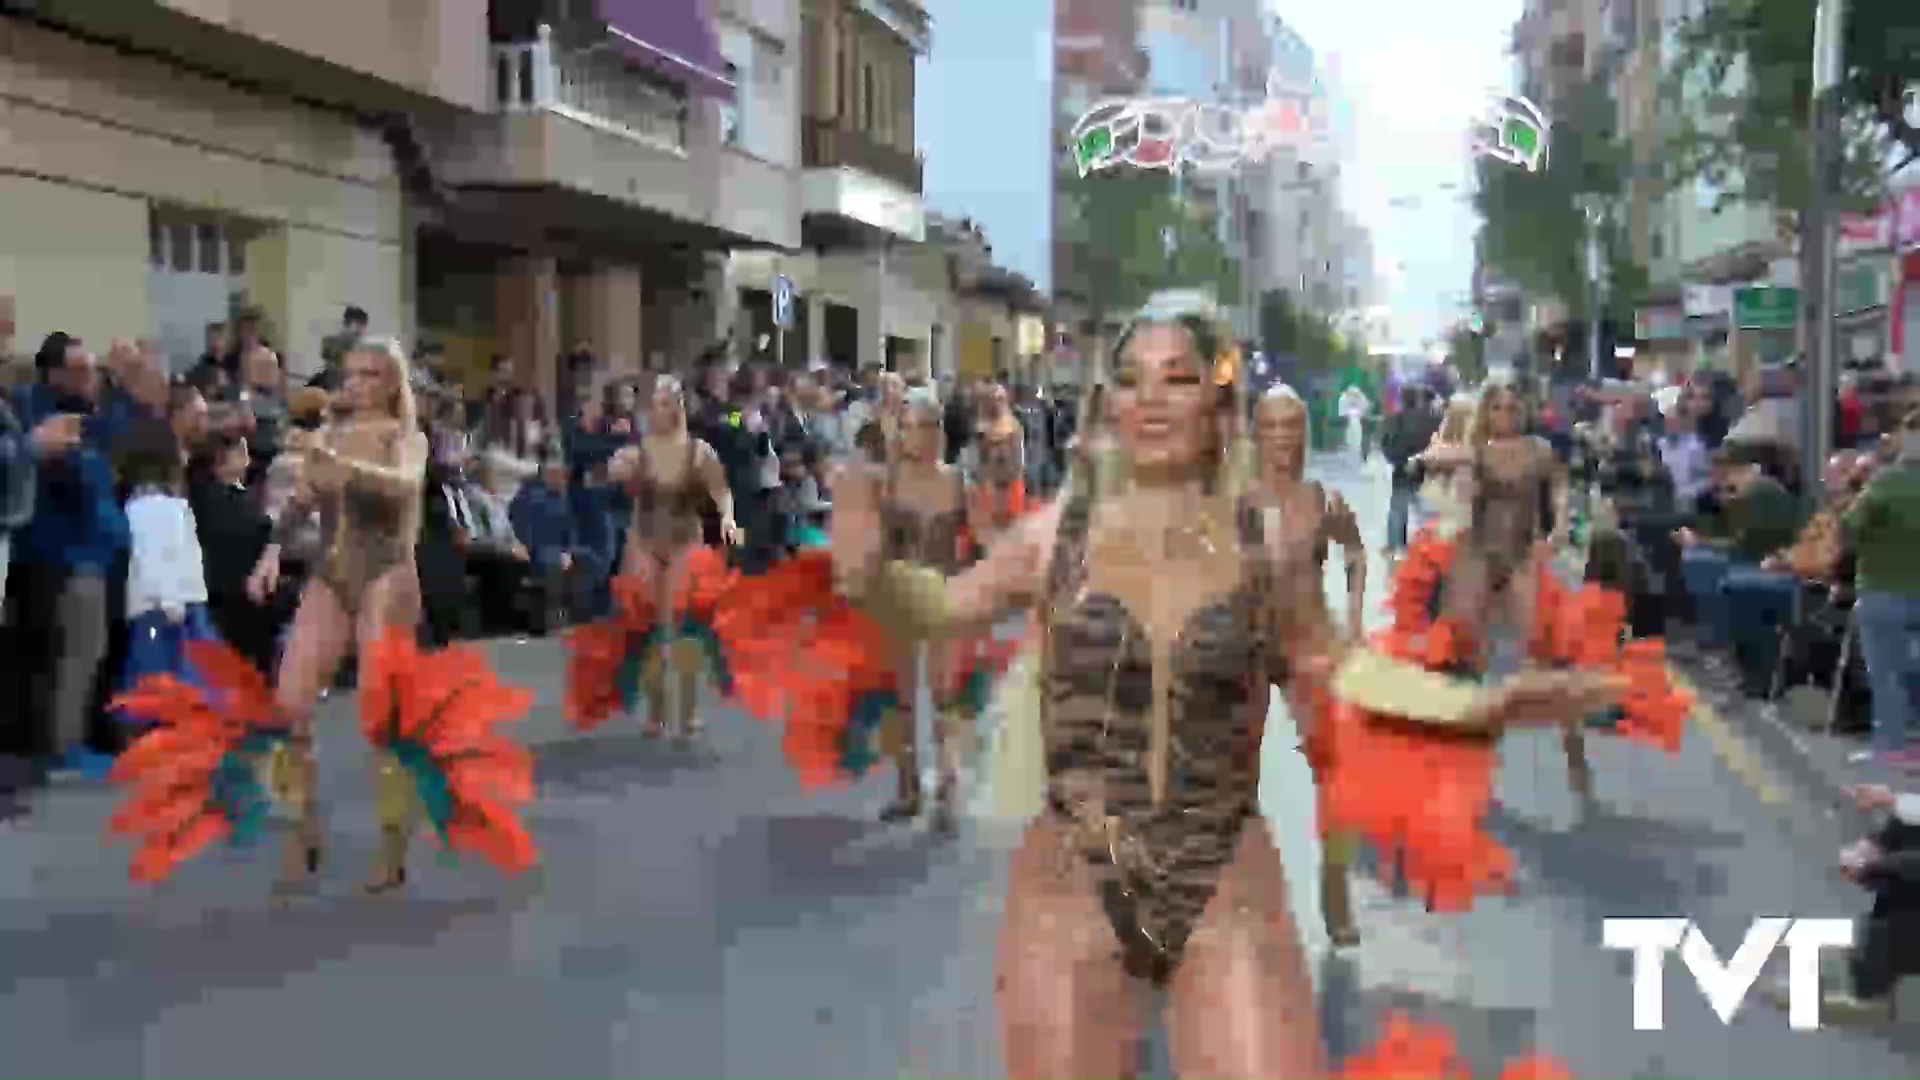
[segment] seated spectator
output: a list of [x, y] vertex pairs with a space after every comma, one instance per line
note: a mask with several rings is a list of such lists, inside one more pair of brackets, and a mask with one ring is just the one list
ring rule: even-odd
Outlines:
[[1844, 451], [1830, 458], [1823, 480], [1823, 503], [1800, 529], [1793, 543], [1763, 560], [1762, 569], [1790, 573], [1805, 581], [1834, 585], [1850, 583], [1853, 575], [1843, 564], [1845, 555], [1841, 518], [1851, 504], [1858, 490], [1860, 454]]
[[1913, 433], [1920, 425], [1920, 412], [1907, 417], [1902, 443], [1894, 462], [1880, 470], [1854, 500], [1841, 521], [1857, 555], [1855, 623], [1873, 697], [1873, 757], [1904, 768], [1920, 764], [1920, 758], [1906, 747], [1915, 702], [1920, 699], [1920, 659], [1916, 659], [1915, 642], [1920, 640], [1920, 508], [1920, 437]]
[[1683, 526], [1674, 536], [1681, 549], [1681, 577], [1692, 604], [1701, 645], [1714, 649], [1731, 647], [1744, 690], [1764, 693], [1777, 661], [1779, 624], [1792, 612], [1798, 585], [1791, 575], [1761, 569], [1762, 560], [1791, 543], [1800, 523], [1800, 511], [1792, 495], [1777, 481], [1765, 474], [1757, 455], [1749, 448], [1727, 447], [1715, 456], [1715, 471], [1721, 506], [1710, 533]]
[[480, 633], [487, 634], [501, 633], [519, 626], [516, 602], [525, 591], [531, 554], [515, 535], [508, 502], [490, 492], [486, 462], [476, 462], [466, 481], [449, 493], [463, 508], [468, 527], [465, 566], [474, 579]]
[[535, 612], [535, 631], [544, 634], [564, 623], [568, 601], [584, 601], [585, 567], [579, 566], [577, 523], [568, 489], [568, 469], [564, 460], [551, 455], [536, 478], [525, 483], [511, 501], [510, 515], [515, 535], [525, 544], [530, 554], [530, 570], [540, 598]]

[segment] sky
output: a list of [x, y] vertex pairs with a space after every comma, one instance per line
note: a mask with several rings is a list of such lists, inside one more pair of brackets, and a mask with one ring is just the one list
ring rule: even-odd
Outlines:
[[1471, 277], [1476, 217], [1468, 200], [1471, 165], [1466, 132], [1490, 93], [1512, 90], [1514, 64], [1507, 52], [1511, 29], [1520, 12], [1521, 0], [1346, 0], [1269, 0], [1268, 8], [1298, 30], [1313, 47], [1335, 93], [1344, 98], [1353, 129], [1343, 133], [1346, 153], [1343, 199], [1374, 237], [1376, 263], [1397, 342], [1415, 345], [1440, 334], [1464, 314]]
[[928, 212], [975, 219], [985, 232], [997, 264], [1025, 275], [1044, 290], [1049, 288], [1052, 3], [1047, 0], [923, 0], [933, 23], [931, 51], [919, 61], [915, 94], [916, 140], [926, 158], [923, 199]]
[[[1346, 204], [1373, 233], [1377, 267], [1398, 342], [1415, 345], [1436, 336], [1464, 315], [1471, 274], [1475, 218], [1466, 196], [1471, 173], [1466, 132], [1491, 93], [1511, 90], [1513, 65], [1506, 48], [1522, 0], [1268, 0], [1268, 8], [1294, 26], [1312, 45], [1353, 127], [1344, 134]], [[931, 212], [975, 218], [985, 229], [997, 262], [1047, 287], [1048, 180], [1052, 4], [1044, 0], [925, 0], [933, 22], [933, 50], [921, 61], [916, 96], [916, 138], [926, 157], [925, 204]]]

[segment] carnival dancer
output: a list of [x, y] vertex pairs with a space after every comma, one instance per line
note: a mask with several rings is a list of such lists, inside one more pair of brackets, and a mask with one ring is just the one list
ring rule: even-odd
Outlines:
[[[1271, 680], [1285, 684], [1301, 714], [1336, 725], [1331, 829], [1360, 819], [1415, 875], [1449, 885], [1481, 868], [1457, 841], [1481, 838], [1488, 776], [1453, 778], [1453, 788], [1479, 787], [1482, 800], [1449, 799], [1416, 831], [1405, 826], [1410, 806], [1436, 790], [1452, 741], [1488, 740], [1513, 723], [1552, 723], [1614, 700], [1620, 684], [1608, 675], [1534, 672], [1493, 690], [1472, 687], [1410, 661], [1345, 647], [1325, 619], [1319, 568], [1285, 541], [1284, 510], [1252, 504], [1233, 464], [1244, 436], [1241, 379], [1209, 302], [1183, 295], [1160, 298], [1122, 334], [1109, 378], [1097, 379], [1086, 417], [1112, 428], [1112, 455], [1079, 465], [1064, 497], [1005, 532], [983, 560], [957, 576], [887, 558], [881, 522], [885, 476], [850, 468], [836, 486], [832, 570], [865, 619], [848, 618], [827, 599], [798, 605], [799, 582], [723, 627], [743, 641], [794, 630], [753, 622], [774, 611], [807, 608], [798, 621], [817, 643], [815, 660], [841, 662], [798, 696], [810, 709], [787, 718], [790, 730], [819, 727], [819, 713], [866, 689], [885, 639], [940, 640], [1030, 610], [1045, 629], [1034, 676], [1047, 796], [1012, 863], [998, 962], [1003, 1044], [1011, 1077], [1134, 1074], [1143, 990], [1154, 983], [1168, 991], [1170, 1050], [1182, 1075], [1327, 1076], [1313, 990], [1272, 839], [1257, 810], [1257, 747]], [[1372, 740], [1443, 751], [1355, 763]], [[1366, 821], [1355, 805], [1388, 805], [1397, 828]]]
[[[1430, 467], [1451, 471], [1454, 484], [1466, 486], [1467, 521], [1452, 549], [1444, 592], [1448, 616], [1473, 648], [1463, 660], [1475, 673], [1487, 673], [1494, 633], [1502, 628], [1520, 635], [1523, 665], [1543, 661], [1527, 647], [1542, 589], [1556, 588], [1552, 561], [1569, 537], [1568, 477], [1546, 440], [1527, 434], [1523, 400], [1512, 385], [1494, 383], [1481, 393], [1466, 442], [1434, 447], [1425, 456]], [[1571, 717], [1561, 730], [1571, 789], [1584, 805], [1593, 798], [1592, 776], [1582, 720]]]
[[855, 445], [868, 461], [878, 463], [892, 460], [899, 433], [899, 426], [907, 389], [904, 379], [896, 372], [884, 371], [878, 374], [875, 386], [876, 399], [867, 407], [859, 409], [861, 415], [854, 436]]
[[162, 878], [181, 860], [222, 836], [245, 840], [264, 824], [276, 802], [290, 806], [294, 819], [275, 892], [283, 898], [310, 883], [321, 867], [322, 839], [312, 748], [315, 703], [351, 648], [359, 653], [359, 720], [374, 748], [381, 843], [366, 889], [381, 893], [405, 884], [409, 841], [422, 823], [430, 823], [449, 847], [475, 850], [511, 873], [531, 865], [532, 844], [509, 808], [532, 797], [531, 760], [525, 750], [496, 734], [495, 727], [524, 713], [532, 698], [499, 685], [478, 653], [460, 648], [422, 654], [413, 641], [421, 610], [413, 554], [428, 446], [418, 424], [404, 353], [390, 338], [360, 341], [346, 356], [332, 423], [286, 448], [304, 456], [299, 499], [318, 516], [324, 539], [292, 623], [274, 689], [230, 647], [199, 641], [185, 647], [204, 689], [165, 675], [144, 680], [117, 703], [126, 713], [158, 718], [161, 727], [138, 740], [115, 766], [115, 776], [134, 787], [111, 827], [142, 839], [133, 869], [137, 878]]
[[973, 443], [968, 452], [968, 468], [974, 487], [971, 522], [976, 536], [988, 544], [1027, 511], [1025, 439], [1023, 428], [1013, 409], [1010, 394], [1005, 385], [995, 382], [989, 387], [983, 397]]
[[630, 711], [643, 691], [648, 706], [647, 734], [670, 734], [683, 744], [697, 735], [701, 676], [708, 671], [725, 692], [729, 674], [709, 627], [713, 602], [732, 578], [721, 555], [703, 543], [702, 514], [709, 500], [719, 512], [721, 540], [732, 546], [742, 540], [723, 464], [711, 446], [689, 433], [683, 388], [677, 379], [663, 375], [655, 379], [646, 432], [639, 445], [621, 449], [608, 464], [608, 479], [632, 492], [634, 509], [620, 576], [614, 583], [617, 611], [610, 619], [569, 632], [568, 715], [582, 730], [598, 725], [616, 712]]
[[[932, 389], [915, 388], [905, 395], [892, 459], [886, 467], [880, 515], [888, 557], [944, 568], [948, 574], [961, 569], [968, 545], [966, 491], [962, 471], [944, 462], [944, 407]], [[940, 648], [911, 647], [904, 651], [898, 667], [898, 704], [882, 727], [883, 750], [896, 768], [896, 798], [881, 811], [881, 821], [911, 820], [920, 814], [923, 799], [915, 720], [920, 684], [917, 673], [923, 666], [936, 715], [931, 730], [939, 779], [935, 794], [933, 825], [938, 832], [955, 828], [954, 803], [957, 774], [955, 751], [973, 716], [963, 704], [966, 675], [964, 642], [953, 641]]]
[[1471, 457], [1472, 434], [1477, 402], [1472, 394], [1456, 393], [1446, 404], [1440, 424], [1428, 445], [1415, 459], [1423, 475], [1419, 498], [1424, 517], [1414, 532], [1431, 527], [1449, 537], [1466, 529], [1472, 513], [1471, 477], [1467, 475]]
[[[1332, 544], [1340, 546], [1345, 572], [1345, 616], [1348, 635], [1356, 640], [1363, 632], [1367, 556], [1355, 514], [1340, 494], [1304, 478], [1309, 418], [1305, 402], [1290, 388], [1280, 383], [1261, 396], [1253, 410], [1253, 438], [1257, 464], [1254, 504], [1275, 509], [1292, 559], [1323, 568]], [[1344, 947], [1358, 943], [1349, 873], [1353, 845], [1348, 837], [1336, 836], [1321, 844], [1312, 750], [1302, 739], [1304, 729], [1277, 688], [1272, 694], [1263, 738], [1282, 751], [1272, 760], [1275, 774], [1262, 775], [1262, 805], [1280, 832], [1280, 849], [1288, 869], [1296, 918], [1304, 922], [1303, 935], [1318, 935], [1321, 921], [1332, 944]]]

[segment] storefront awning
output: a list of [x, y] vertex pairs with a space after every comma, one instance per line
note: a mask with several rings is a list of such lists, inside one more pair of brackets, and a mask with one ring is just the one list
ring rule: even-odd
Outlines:
[[633, 59], [686, 86], [690, 92], [730, 100], [735, 96], [736, 85], [698, 0], [599, 0], [599, 12], [613, 41]]

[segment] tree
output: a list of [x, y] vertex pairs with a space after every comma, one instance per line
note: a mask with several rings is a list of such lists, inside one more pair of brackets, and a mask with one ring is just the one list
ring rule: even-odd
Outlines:
[[[1666, 141], [1667, 180], [1676, 184], [1703, 178], [1714, 186], [1723, 201], [1749, 201], [1796, 212], [1805, 205], [1809, 181], [1806, 135], [1810, 109], [1816, 0], [1716, 0], [1678, 26], [1678, 54], [1663, 87], [1675, 127]], [[1868, 205], [1879, 196], [1887, 177], [1887, 144], [1904, 149], [1898, 169], [1920, 157], [1920, 131], [1904, 115], [1903, 96], [1909, 87], [1920, 87], [1920, 5], [1911, 0], [1848, 0], [1845, 22], [1844, 63], [1840, 93], [1846, 134], [1843, 193], [1854, 205]]]
[[1465, 326], [1457, 326], [1449, 334], [1446, 340], [1448, 362], [1452, 364], [1465, 384], [1476, 384], [1486, 376], [1486, 332], [1476, 332]]
[[[1484, 261], [1532, 295], [1560, 297], [1578, 317], [1585, 317], [1588, 299], [1585, 253], [1588, 201], [1616, 206], [1624, 192], [1632, 161], [1625, 145], [1615, 137], [1615, 106], [1605, 85], [1596, 79], [1569, 95], [1565, 114], [1553, 118], [1547, 162], [1537, 173], [1486, 158], [1479, 162], [1474, 204], [1484, 220]], [[1609, 310], [1628, 311], [1645, 289], [1645, 269], [1632, 261], [1621, 222], [1609, 220], [1602, 228], [1601, 238], [1609, 266]]]
[[1302, 373], [1330, 371], [1339, 366], [1340, 355], [1331, 324], [1316, 313], [1298, 306], [1289, 292], [1283, 289], [1271, 289], [1262, 293], [1258, 305], [1258, 324], [1261, 350], [1273, 358], [1290, 358], [1298, 364]]
[[1059, 190], [1066, 192], [1060, 223], [1061, 238], [1076, 249], [1075, 260], [1091, 311], [1102, 314], [1139, 308], [1158, 289], [1203, 287], [1228, 304], [1239, 296], [1239, 266], [1219, 241], [1210, 213], [1177, 195], [1172, 176], [1164, 171], [1123, 168], [1102, 171], [1083, 178], [1072, 172], [1062, 175]]

